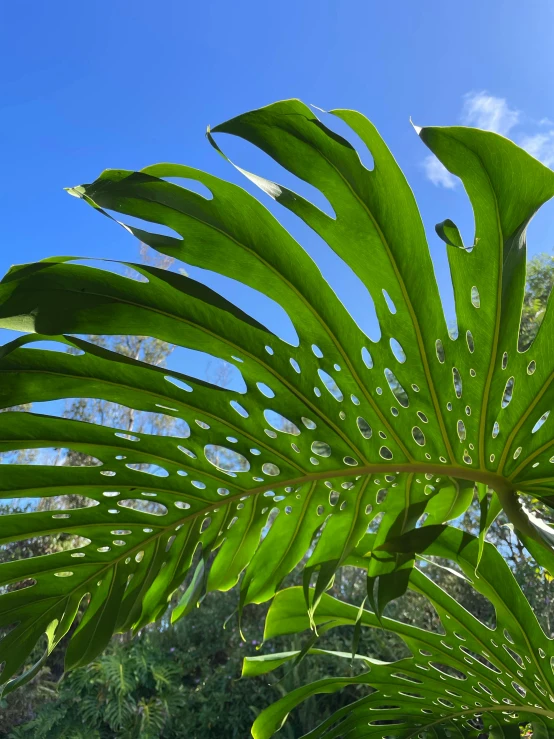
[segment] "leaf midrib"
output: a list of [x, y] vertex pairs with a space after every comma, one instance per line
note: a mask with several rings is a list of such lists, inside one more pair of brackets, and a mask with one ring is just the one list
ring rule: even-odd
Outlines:
[[[145, 539], [130, 548], [125, 550], [105, 564], [102, 568], [64, 594], [61, 598], [66, 598], [81, 591], [83, 595], [87, 592], [89, 582], [94, 580], [111, 568], [115, 568], [126, 558], [131, 556], [133, 552], [143, 549], [160, 538], [172, 528], [182, 523], [184, 524], [209, 512], [217, 505], [217, 501], [209, 503], [206, 507], [189, 516], [185, 516], [180, 519], [173, 520], [171, 524], [160, 531]], [[355, 474], [373, 474], [377, 472], [385, 473], [390, 472], [390, 465], [375, 465], [370, 468], [363, 468], [355, 471], [351, 467], [330, 473], [316, 473], [307, 478], [284, 482], [279, 487], [309, 482], [313, 482], [312, 491], [317, 479], [351, 476]], [[442, 468], [436, 465], [405, 465], [396, 467], [397, 472], [430, 472], [444, 474], [451, 477], [453, 472], [447, 468]], [[229, 506], [243, 495], [243, 491], [239, 494], [227, 497], [221, 505]], [[266, 484], [249, 493], [251, 495], [257, 494], [278, 486], [272, 484]], [[455, 469], [453, 473], [464, 472], [467, 479], [475, 479], [471, 470]], [[84, 561], [71, 563], [72, 567], [76, 569], [80, 566], [91, 565]], [[486, 474], [486, 481], [490, 482], [494, 475]], [[506, 481], [498, 479], [504, 485]]]

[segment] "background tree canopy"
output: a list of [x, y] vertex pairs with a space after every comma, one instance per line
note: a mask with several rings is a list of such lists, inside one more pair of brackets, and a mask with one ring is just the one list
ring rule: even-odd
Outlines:
[[[548, 608], [553, 564], [549, 520], [554, 484], [550, 430], [552, 319], [547, 303], [553, 276], [549, 256], [525, 264], [525, 231], [531, 217], [554, 193], [554, 174], [501, 136], [472, 129], [421, 129], [418, 134], [451, 172], [462, 179], [475, 213], [475, 237], [466, 246], [452, 220], [436, 225], [450, 260], [457, 324], [447, 329], [421, 221], [410, 188], [377, 131], [360, 113], [333, 110], [367, 145], [374, 163], [368, 170], [350, 143], [329, 129], [303, 103], [286, 101], [237, 117], [207, 134], [216, 151], [215, 134], [234, 134], [254, 144], [294, 175], [314, 185], [328, 202], [328, 213], [286, 187], [240, 169], [244, 175], [311, 227], [364, 282], [373, 300], [382, 336], [370, 342], [343, 307], [306, 253], [258, 202], [238, 187], [184, 166], [161, 164], [136, 172], [108, 169], [94, 183], [69, 190], [106, 216], [141, 218], [141, 227], [121, 224], [162, 257], [97, 269], [61, 257], [12, 269], [0, 284], [0, 326], [28, 333], [1, 348], [0, 447], [5, 459], [1, 496], [13, 500], [5, 516], [0, 605], [2, 679], [14, 736], [90, 736], [92, 726], [99, 736], [243, 736], [246, 721], [257, 739], [274, 735], [325, 737], [441, 735], [503, 735], [524, 726], [550, 736], [554, 687]], [[292, 345], [221, 296], [174, 268], [174, 258], [221, 273], [263, 293], [287, 311], [297, 336]], [[163, 366], [177, 344], [215, 356], [213, 377], [201, 380]], [[62, 669], [53, 647], [64, 642], [69, 673], [54, 694]], [[200, 642], [213, 627], [212, 654], [199, 658]], [[33, 702], [13, 690], [31, 679]], [[242, 680], [236, 684], [238, 655], [247, 651]], [[191, 179], [208, 189], [208, 196], [186, 188]], [[216, 632], [225, 612], [232, 617], [225, 632]], [[237, 595], [217, 595], [239, 583]], [[242, 386], [228, 380], [238, 371]]]

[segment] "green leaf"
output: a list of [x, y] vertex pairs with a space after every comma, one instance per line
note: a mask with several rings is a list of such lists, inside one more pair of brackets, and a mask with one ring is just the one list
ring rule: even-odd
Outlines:
[[[445, 633], [432, 633], [410, 625], [363, 611], [359, 619], [357, 607], [324, 595], [315, 618], [329, 629], [358, 622], [364, 627], [382, 628], [401, 637], [413, 656], [391, 663], [368, 662], [369, 671], [358, 676], [323, 679], [294, 690], [260, 714], [251, 732], [256, 739], [269, 739], [281, 726], [292, 709], [311, 695], [338, 691], [348, 686], [361, 685], [374, 689], [370, 694], [338, 711], [305, 737], [382, 736], [383, 721], [394, 724], [395, 736], [399, 739], [428, 731], [447, 737], [449, 731], [461, 736], [474, 736], [481, 732], [495, 736], [511, 736], [521, 722], [532, 722], [548, 736], [552, 734], [554, 677], [550, 665], [554, 652], [551, 641], [544, 633], [506, 563], [492, 545], [484, 544], [479, 577], [473, 576], [481, 553], [479, 540], [448, 526], [428, 549], [428, 554], [447, 558], [456, 563], [475, 589], [495, 604], [496, 624], [492, 630], [469, 613], [425, 574], [432, 566], [427, 562], [423, 570], [413, 569], [409, 587], [426, 597], [436, 608]], [[277, 595], [267, 614], [265, 639], [298, 632], [309, 627], [300, 588], [290, 588]], [[275, 668], [289, 656], [272, 654]], [[351, 655], [336, 655], [347, 662]]]
[[[334, 573], [345, 562], [367, 563], [371, 597], [377, 614], [413, 580], [414, 551], [388, 553], [383, 546], [421, 526], [440, 526], [465, 512], [473, 483], [491, 487], [518, 532], [549, 552], [548, 546], [520, 509], [518, 491], [549, 501], [554, 490], [549, 412], [554, 400], [551, 305], [528, 352], [517, 350], [525, 274], [525, 230], [533, 215], [554, 193], [554, 173], [507, 140], [492, 133], [464, 128], [424, 128], [419, 137], [463, 183], [475, 211], [474, 249], [448, 248], [459, 338], [448, 333], [422, 220], [407, 181], [372, 123], [355, 111], [333, 111], [369, 148], [376, 166], [368, 171], [351, 144], [330, 129], [305, 104], [291, 99], [239, 116], [209, 131], [209, 140], [220, 150], [221, 133], [242, 137], [327, 198], [331, 216], [287, 187], [238, 168], [249, 180], [311, 227], [366, 286], [375, 306], [381, 339], [371, 342], [343, 306], [312, 259], [260, 202], [239, 187], [187, 166], [160, 163], [138, 172], [106, 169], [95, 182], [71, 189], [102, 215], [141, 219], [143, 226], [120, 225], [161, 253], [243, 283], [284, 308], [298, 337], [288, 343], [220, 294], [185, 275], [147, 265], [124, 263], [139, 279], [118, 275], [108, 260], [102, 269], [75, 263], [77, 257], [59, 257], [12, 268], [0, 284], [0, 326], [33, 334], [8, 343], [0, 351], [0, 408], [72, 398], [98, 399], [188, 422], [189, 438], [151, 435], [39, 414], [8, 412], [0, 414], [0, 451], [66, 449], [96, 458], [100, 466], [47, 465], [4, 465], [0, 493], [6, 499], [81, 496], [90, 505], [3, 516], [2, 543], [63, 533], [86, 538], [90, 544], [38, 558], [0, 564], [0, 586], [35, 581], [34, 585], [0, 595], [0, 627], [13, 629], [0, 641], [1, 682], [15, 679], [40, 635], [49, 633], [48, 650], [66, 633], [81, 603], [85, 613], [69, 644], [68, 665], [93, 660], [114, 632], [139, 629], [161, 617], [198, 556], [213, 565], [206, 577], [206, 589], [228, 589], [241, 580], [240, 606], [270, 599], [284, 578], [307, 558], [307, 578], [318, 575], [309, 606], [314, 621]], [[243, 390], [226, 389], [110, 351], [82, 336], [145, 336], [206, 353], [232, 364], [242, 376]], [[211, 198], [186, 189], [187, 179], [208, 188]], [[455, 244], [454, 226], [443, 224], [442, 231]], [[49, 348], [33, 348], [34, 341], [53, 341]], [[156, 233], [162, 225], [172, 236]]]
[[479, 540], [480, 544], [480, 553], [482, 554], [485, 538], [492, 524], [499, 514], [502, 508], [499, 498], [493, 491], [490, 495], [486, 485], [478, 484], [477, 488], [480, 507]]
[[[242, 677], [256, 677], [270, 672], [292, 661], [296, 660], [301, 653], [300, 651], [292, 651], [283, 653], [274, 653], [265, 655], [246, 657], [243, 662]], [[368, 665], [377, 663], [378, 662], [362, 655], [315, 648], [307, 649], [307, 655], [325, 656], [360, 660]]]
[[[463, 241], [458, 228], [450, 219], [447, 219], [436, 225], [435, 228], [437, 235], [448, 245], [467, 250], [469, 248], [463, 245]], [[470, 251], [473, 247], [469, 247]]]
[[173, 610], [171, 616], [172, 623], [176, 621], [177, 619], [186, 615], [196, 606], [205, 588], [204, 578], [205, 574], [204, 560], [200, 560], [191, 582], [175, 608]]

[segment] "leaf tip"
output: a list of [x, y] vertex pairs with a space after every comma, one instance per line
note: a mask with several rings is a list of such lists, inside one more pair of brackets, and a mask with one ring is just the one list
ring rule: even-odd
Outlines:
[[74, 186], [76, 187], [72, 187], [64, 188], [64, 189], [68, 194], [74, 197], [81, 199], [84, 197], [85, 192], [85, 188], [82, 186]]
[[410, 124], [411, 124], [415, 131], [417, 135], [420, 135], [422, 130], [423, 130], [422, 127], [419, 126], [414, 123], [412, 118], [410, 115], [409, 120]]

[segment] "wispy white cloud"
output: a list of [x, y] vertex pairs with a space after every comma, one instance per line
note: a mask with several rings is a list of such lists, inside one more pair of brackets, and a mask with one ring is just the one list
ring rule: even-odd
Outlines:
[[452, 189], [456, 187], [458, 181], [456, 179], [432, 153], [423, 160], [423, 166], [427, 177], [434, 185], [443, 187], [448, 189]]
[[506, 99], [493, 96], [484, 91], [467, 93], [464, 97], [461, 119], [463, 124], [495, 132], [506, 136], [514, 126], [520, 122], [520, 111], [510, 108]]
[[[506, 136], [515, 128], [523, 124], [527, 127], [542, 128], [538, 133], [520, 133], [516, 132], [513, 138], [515, 142], [548, 167], [554, 168], [554, 122], [547, 118], [535, 120], [521, 114], [519, 110], [510, 107], [506, 99], [491, 95], [486, 91], [466, 93], [463, 98], [463, 103], [460, 120], [463, 124], [490, 131]], [[423, 162], [423, 168], [428, 179], [436, 186], [451, 189], [456, 187], [458, 180], [448, 172], [434, 155], [428, 155]]]
[[554, 129], [547, 132], [533, 135], [525, 135], [519, 139], [518, 144], [525, 149], [534, 157], [539, 160], [548, 167], [554, 167]]

